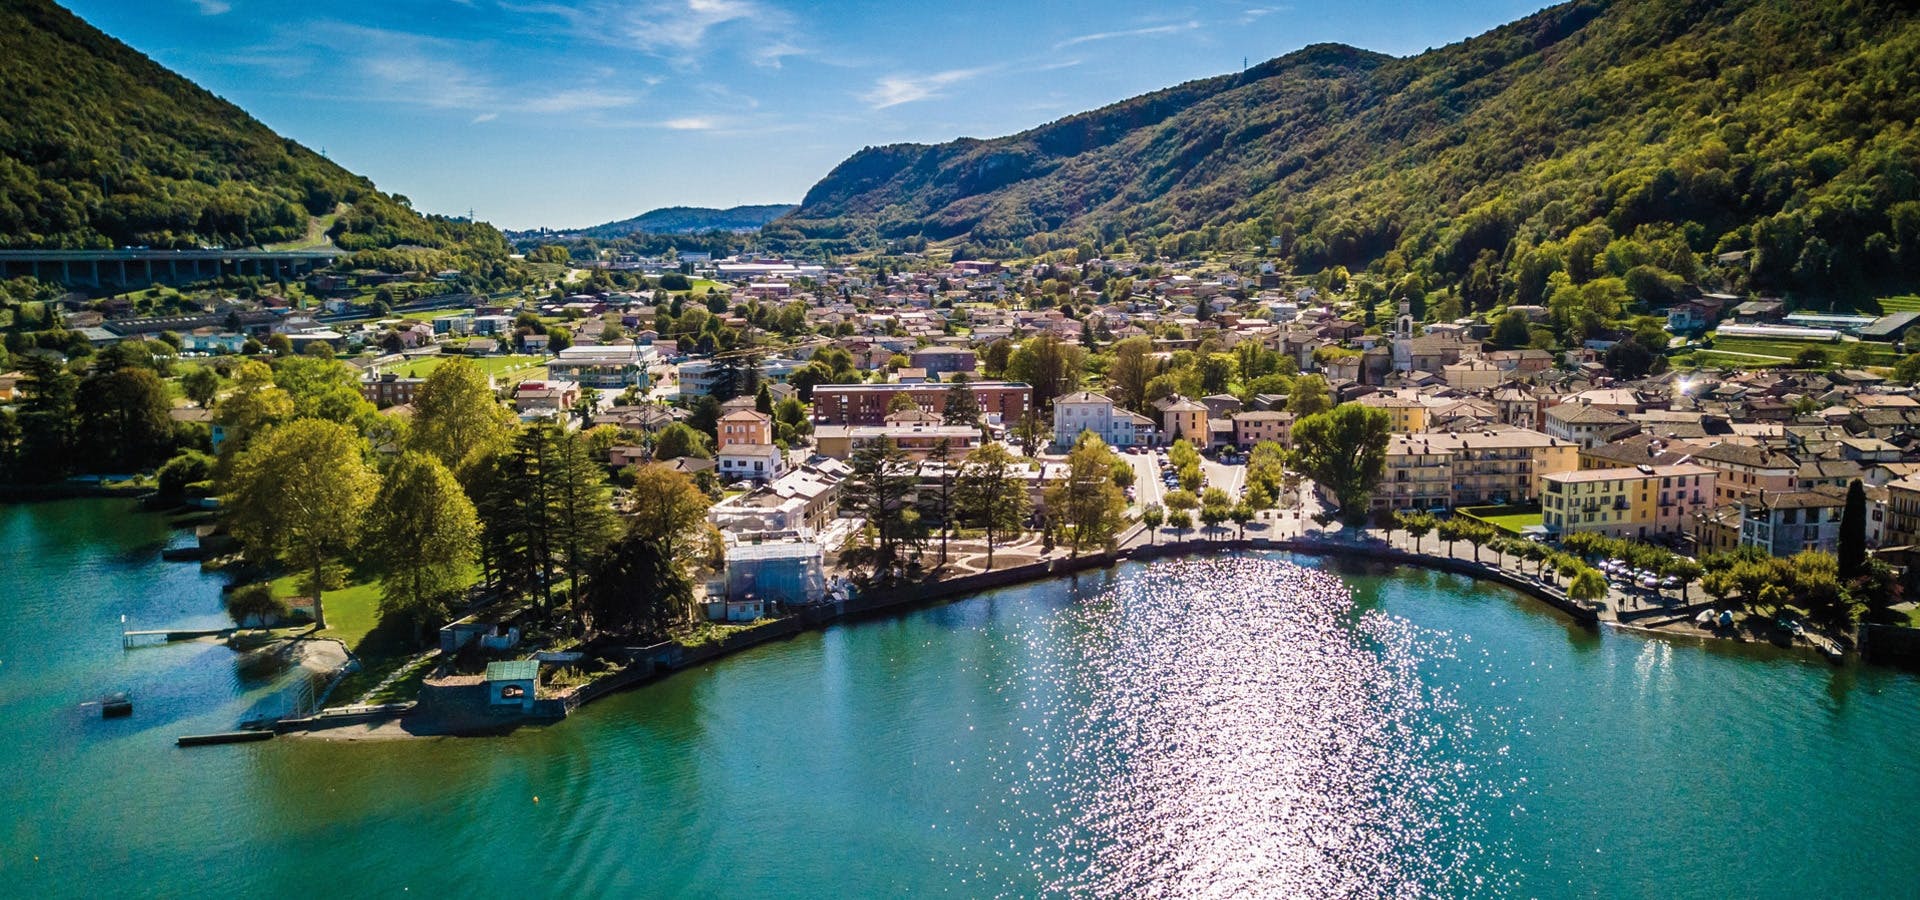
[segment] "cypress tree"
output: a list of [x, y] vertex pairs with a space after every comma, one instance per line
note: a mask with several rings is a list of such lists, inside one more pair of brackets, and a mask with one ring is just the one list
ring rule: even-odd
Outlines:
[[1844, 582], [1853, 579], [1864, 569], [1867, 556], [1865, 539], [1866, 525], [1865, 492], [1861, 481], [1855, 478], [1849, 487], [1841, 519], [1837, 551], [1837, 558], [1840, 579]]

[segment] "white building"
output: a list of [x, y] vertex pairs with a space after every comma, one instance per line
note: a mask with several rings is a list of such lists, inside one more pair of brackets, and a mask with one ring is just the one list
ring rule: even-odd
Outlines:
[[1117, 409], [1110, 398], [1096, 393], [1083, 391], [1056, 398], [1054, 406], [1054, 446], [1060, 449], [1071, 448], [1082, 432], [1090, 431], [1110, 446], [1125, 447], [1135, 445], [1138, 428], [1134, 415], [1123, 409]]

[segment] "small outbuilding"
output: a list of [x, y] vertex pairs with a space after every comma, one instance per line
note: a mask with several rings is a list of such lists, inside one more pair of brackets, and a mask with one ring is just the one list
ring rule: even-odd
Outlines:
[[493, 662], [488, 664], [483, 677], [489, 711], [511, 711], [515, 709], [522, 713], [531, 712], [536, 697], [539, 661], [531, 659]]

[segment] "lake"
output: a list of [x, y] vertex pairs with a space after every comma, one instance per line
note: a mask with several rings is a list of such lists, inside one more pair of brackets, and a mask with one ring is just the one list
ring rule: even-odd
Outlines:
[[[12, 763], [1, 787], [0, 891], [12, 895], [282, 893], [302, 884], [349, 896], [387, 894], [735, 896], [1494, 895], [1533, 896], [1905, 896], [1920, 882], [1920, 852], [1910, 834], [1920, 796], [1920, 678], [1765, 648], [1689, 644], [1581, 628], [1515, 592], [1452, 575], [1267, 553], [1132, 565], [797, 636], [592, 704], [566, 722], [500, 737], [351, 744], [288, 739], [230, 747], [175, 749], [176, 735], [224, 729], [273, 702], [272, 673], [240, 672], [227, 648], [204, 642], [122, 650], [120, 628], [220, 625], [219, 578], [157, 557], [180, 534], [121, 500], [85, 500], [0, 507], [0, 739]], [[104, 722], [86, 702], [113, 688], [135, 693], [133, 717]]]

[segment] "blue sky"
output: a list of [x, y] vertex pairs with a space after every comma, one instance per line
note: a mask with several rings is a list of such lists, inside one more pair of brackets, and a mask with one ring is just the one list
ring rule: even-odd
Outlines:
[[622, 218], [659, 206], [794, 202], [831, 167], [865, 145], [1002, 135], [1182, 81], [1227, 72], [1313, 43], [1335, 41], [1402, 56], [1462, 39], [1541, 8], [1542, 0], [1284, 2], [1252, 0], [1185, 5], [1129, 0], [887, 2], [865, 0], [63, 0], [87, 21], [245, 109], [281, 133], [318, 150], [427, 211], [475, 214], [506, 228], [583, 226]]

